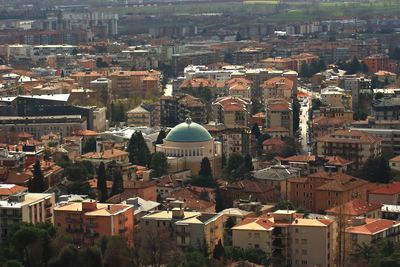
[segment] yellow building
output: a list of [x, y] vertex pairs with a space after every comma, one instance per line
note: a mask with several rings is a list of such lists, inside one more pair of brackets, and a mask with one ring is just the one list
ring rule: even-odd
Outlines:
[[135, 108], [127, 112], [126, 111], [127, 122], [128, 126], [146, 126], [151, 127], [152, 124], [151, 119], [151, 115], [150, 111], [149, 111], [140, 105]]
[[279, 98], [275, 98], [266, 100], [266, 128], [282, 127], [288, 130], [291, 137], [293, 134], [293, 114], [292, 110], [291, 105], [287, 100]]
[[164, 211], [159, 211], [143, 216], [142, 221], [145, 227], [161, 228], [171, 233], [177, 245], [182, 248], [195, 248], [202, 244], [205, 241], [211, 253], [219, 241], [223, 242], [223, 234], [224, 230], [223, 225], [223, 215], [218, 213], [205, 213], [189, 211], [184, 211], [184, 202], [180, 201], [175, 201], [170, 203], [174, 207], [172, 210]]
[[352, 99], [351, 95], [347, 94], [344, 89], [334, 86], [329, 86], [321, 90], [321, 101], [326, 105], [333, 108], [343, 108], [346, 110], [352, 110]]
[[40, 193], [28, 193], [23, 192], [8, 196], [6, 199], [0, 201], [0, 229], [1, 233], [0, 240], [0, 244], [6, 238], [9, 232], [14, 225], [24, 222], [33, 224], [47, 222], [53, 223], [53, 210], [55, 203], [55, 198], [54, 194]]
[[271, 256], [272, 263], [285, 265], [289, 264], [294, 267], [301, 266], [334, 266], [336, 250], [336, 242], [337, 234], [335, 221], [328, 219], [308, 219], [297, 213], [293, 210], [278, 210], [272, 214], [257, 218], [248, 218], [232, 228], [232, 238], [233, 246], [244, 249], [253, 248], [259, 248]]

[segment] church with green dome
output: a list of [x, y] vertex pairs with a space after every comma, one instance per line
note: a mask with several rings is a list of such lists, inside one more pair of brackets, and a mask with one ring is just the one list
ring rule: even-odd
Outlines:
[[221, 164], [222, 150], [221, 143], [214, 140], [214, 139], [210, 134], [202, 125], [192, 122], [190, 118], [187, 118], [185, 122], [179, 124], [170, 130], [163, 142], [163, 144], [156, 145], [156, 151], [165, 153], [168, 158], [170, 172], [176, 172], [186, 170], [191, 170], [192, 175], [197, 175], [200, 168], [201, 161], [205, 156], [210, 160], [211, 166], [215, 177], [219, 177], [221, 169]]

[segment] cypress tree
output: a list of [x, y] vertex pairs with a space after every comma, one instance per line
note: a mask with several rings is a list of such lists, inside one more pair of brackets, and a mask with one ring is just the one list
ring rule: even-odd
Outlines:
[[212, 172], [211, 165], [209, 159], [206, 157], [204, 157], [201, 162], [199, 173], [199, 177], [200, 176], [207, 178], [211, 178], [213, 177]]
[[102, 162], [101, 162], [98, 169], [97, 188], [97, 189], [99, 193], [99, 200], [100, 202], [104, 202], [106, 201], [108, 197], [107, 186], [106, 175], [105, 164]]
[[130, 163], [139, 165], [146, 166], [149, 164], [151, 156], [149, 148], [148, 148], [146, 143], [141, 132], [139, 130], [132, 134], [132, 135], [128, 145], [128, 150], [127, 148], [129, 155], [128, 155]]
[[157, 137], [156, 144], [163, 144], [163, 140], [166, 136], [166, 133], [164, 129], [161, 129]]
[[29, 188], [29, 192], [34, 193], [42, 193], [46, 188], [43, 174], [41, 168], [39, 160], [37, 160], [34, 165], [33, 168], [33, 177], [29, 182], [28, 186]]
[[113, 184], [112, 188], [111, 195], [115, 195], [123, 192], [124, 190], [123, 183], [123, 179], [121, 171], [117, 169], [113, 173]]

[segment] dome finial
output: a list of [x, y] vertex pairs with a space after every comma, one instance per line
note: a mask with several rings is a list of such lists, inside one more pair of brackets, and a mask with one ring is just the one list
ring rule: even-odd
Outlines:
[[185, 121], [189, 126], [192, 122], [191, 118], [189, 117], [191, 116], [188, 116]]

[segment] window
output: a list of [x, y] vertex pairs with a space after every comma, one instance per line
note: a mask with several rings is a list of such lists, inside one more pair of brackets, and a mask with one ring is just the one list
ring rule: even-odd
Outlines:
[[307, 239], [301, 239], [301, 244], [307, 244]]
[[255, 244], [254, 247], [254, 248], [258, 249], [259, 248], [259, 244]]
[[254, 236], [254, 238], [260, 238], [260, 233], [255, 233]]
[[297, 227], [296, 229], [295, 227], [295, 233], [298, 233], [299, 232]]
[[302, 260], [301, 263], [303, 265], [307, 265], [307, 260]]
[[307, 255], [307, 250], [303, 249], [301, 251], [302, 256], [303, 255]]
[[251, 238], [252, 237], [252, 233], [248, 233], [248, 237]]

